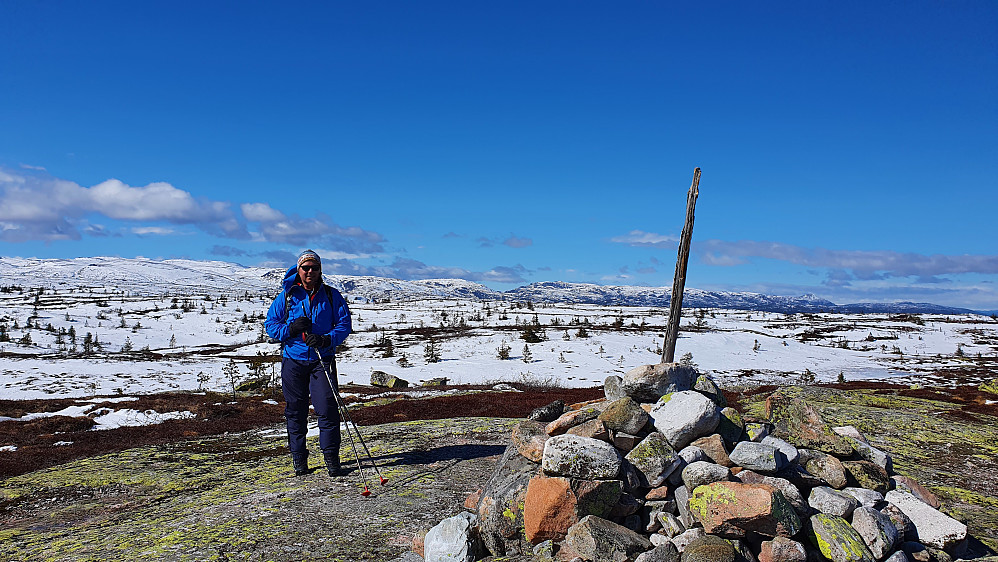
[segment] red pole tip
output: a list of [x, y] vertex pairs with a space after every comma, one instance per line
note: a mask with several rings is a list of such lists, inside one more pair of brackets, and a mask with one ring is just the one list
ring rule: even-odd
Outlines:
[[384, 486], [386, 485], [388, 481], [386, 478], [382, 477], [380, 479], [380, 483], [383, 487]]
[[364, 491], [361, 492], [361, 495], [365, 497], [367, 497], [371, 495], [371, 494], [370, 490], [366, 487], [365, 487]]

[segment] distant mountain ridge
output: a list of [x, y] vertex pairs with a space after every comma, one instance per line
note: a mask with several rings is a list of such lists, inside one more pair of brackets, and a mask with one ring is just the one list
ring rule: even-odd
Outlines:
[[[148, 294], [199, 291], [278, 292], [285, 268], [249, 267], [227, 262], [177, 259], [157, 260], [141, 258], [91, 257], [67, 259], [0, 258], [0, 284], [36, 287], [110, 287]], [[507, 291], [497, 291], [480, 284], [460, 279], [403, 280], [369, 276], [325, 275], [326, 282], [340, 290], [350, 299], [409, 300], [432, 298], [454, 298], [484, 300], [531, 301], [541, 303], [589, 304], [608, 306], [647, 306], [668, 307], [671, 300], [671, 287], [610, 286], [555, 281], [537, 282]], [[748, 292], [709, 291], [686, 288], [682, 304], [689, 308], [715, 308], [792, 313], [830, 311], [848, 313], [907, 313], [966, 314], [974, 311], [926, 303], [862, 303], [839, 305], [811, 294], [799, 296], [779, 296]]]

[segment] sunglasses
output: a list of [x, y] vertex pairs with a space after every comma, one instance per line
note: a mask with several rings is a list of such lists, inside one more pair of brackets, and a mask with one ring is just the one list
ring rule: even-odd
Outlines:
[[320, 266], [310, 265], [304, 265], [298, 267], [304, 272], [310, 272], [314, 270], [316, 271], [320, 271]]

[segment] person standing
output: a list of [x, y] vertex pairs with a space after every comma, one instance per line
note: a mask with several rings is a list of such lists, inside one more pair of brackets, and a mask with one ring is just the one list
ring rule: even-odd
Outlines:
[[[285, 414], [287, 422], [288, 441], [295, 475], [302, 476], [308, 473], [308, 450], [306, 446], [307, 423], [310, 398], [318, 418], [319, 442], [327, 469], [331, 477], [342, 474], [339, 458], [340, 437], [340, 418], [334, 393], [338, 391], [334, 350], [351, 334], [352, 326], [350, 314], [346, 301], [336, 289], [324, 284], [321, 273], [321, 258], [312, 250], [305, 250], [297, 257], [297, 264], [289, 268], [283, 280], [282, 289], [269, 308], [265, 324], [268, 335], [282, 344], [281, 365], [282, 387], [286, 403]], [[331, 373], [328, 380], [324, 369]]]

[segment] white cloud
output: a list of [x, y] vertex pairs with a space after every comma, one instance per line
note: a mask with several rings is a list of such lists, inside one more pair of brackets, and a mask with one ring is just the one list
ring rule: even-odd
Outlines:
[[107, 180], [89, 188], [81, 186], [73, 182], [41, 174], [20, 174], [0, 171], [0, 222], [4, 225], [0, 235], [4, 241], [80, 239], [79, 219], [91, 214], [124, 221], [163, 221], [175, 224], [191, 224], [210, 232], [232, 237], [245, 237], [245, 231], [236, 219], [227, 202], [196, 199], [189, 193], [161, 181], [142, 187], [129, 186], [116, 179]]
[[631, 230], [628, 234], [611, 238], [611, 242], [626, 244], [632, 246], [645, 246], [665, 248], [674, 248], [679, 241], [678, 237], [670, 235], [665, 235], [637, 230]]
[[131, 232], [138, 235], [168, 235], [176, 233], [175, 229], [163, 227], [148, 226], [146, 227], [135, 227], [131, 229]]
[[283, 212], [273, 209], [268, 203], [242, 203], [240, 208], [246, 220], [253, 222], [279, 222], [286, 218]]

